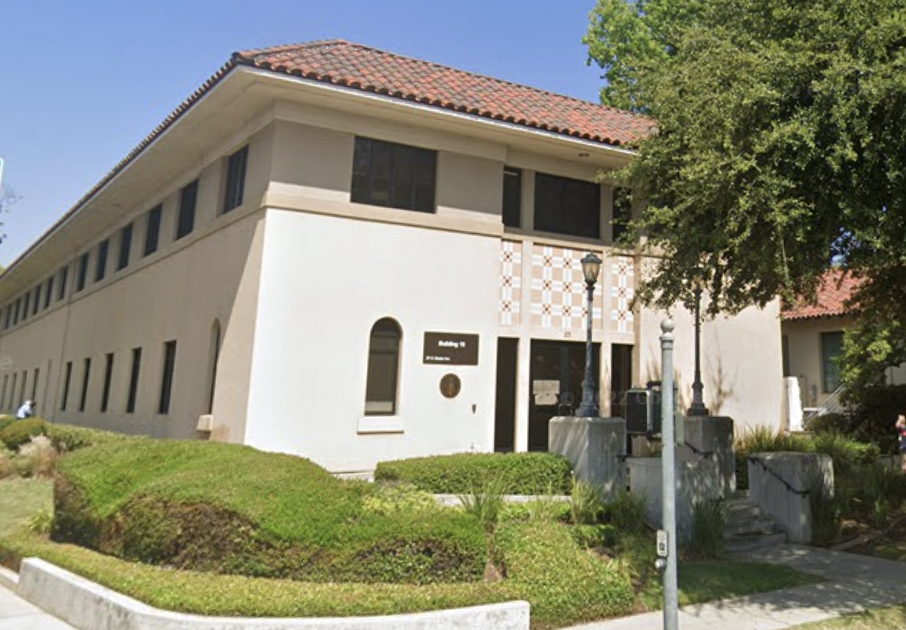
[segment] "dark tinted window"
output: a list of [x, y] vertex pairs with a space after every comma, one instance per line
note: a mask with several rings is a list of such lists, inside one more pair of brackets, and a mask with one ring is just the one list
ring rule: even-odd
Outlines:
[[194, 228], [196, 204], [197, 205], [198, 179], [183, 188], [180, 194], [180, 202], [177, 225], [176, 238], [177, 240], [191, 233]]
[[108, 407], [114, 363], [114, 353], [108, 353], [105, 358], [105, 371], [100, 412], [106, 412]]
[[130, 261], [131, 247], [133, 235], [133, 224], [131, 223], [122, 228], [120, 232], [118, 260], [117, 265], [117, 271], [121, 270], [127, 267]]
[[142, 353], [141, 347], [132, 349], [132, 362], [130, 374], [130, 379], [127, 403], [126, 413], [134, 413], [136, 408], [139, 381]]
[[535, 195], [534, 226], [535, 230], [588, 238], [600, 238], [600, 192], [598, 184], [574, 179], [538, 173], [535, 180]]
[[241, 205], [244, 200], [244, 192], [246, 172], [248, 156], [248, 145], [228, 157], [225, 189], [224, 194], [223, 212], [225, 213]]
[[401, 335], [401, 329], [394, 320], [386, 318], [375, 323], [371, 330], [366, 388], [365, 415], [393, 415], [396, 411], [399, 358]]
[[371, 139], [356, 137], [355, 145], [351, 198], [353, 202], [431, 213], [435, 210], [436, 152], [425, 149]]
[[172, 340], [164, 343], [164, 359], [158, 413], [165, 414], [169, 413], [175, 368], [176, 348], [176, 341]]
[[100, 243], [98, 249], [98, 254], [96, 262], [95, 282], [99, 282], [105, 277], [106, 271], [109, 248], [109, 239], [106, 239]]
[[503, 190], [503, 222], [505, 226], [514, 227], [521, 227], [522, 193], [522, 173], [521, 169], [507, 167], [504, 169]]
[[63, 383], [63, 388], [61, 400], [61, 411], [65, 411], [67, 407], [69, 392], [70, 388], [73, 365], [71, 361], [66, 363], [65, 368], [65, 373]]
[[54, 282], [54, 276], [51, 276], [47, 279], [45, 291], [44, 304], [43, 308], [45, 309], [49, 307], [51, 302], [53, 292]]
[[843, 332], [827, 332], [821, 334], [822, 367], [823, 375], [823, 393], [834, 393], [840, 384], [840, 369], [836, 359], [841, 355], [843, 348]]
[[41, 286], [40, 284], [34, 288], [33, 294], [32, 315], [38, 314], [40, 308], [41, 296]]
[[91, 368], [91, 359], [87, 357], [84, 361], [84, 367], [82, 387], [79, 408], [79, 412], [84, 412], [86, 408]]
[[68, 275], [68, 266], [65, 266], [60, 269], [59, 274], [60, 282], [59, 282], [57, 298], [58, 301], [65, 299], [67, 285]]
[[147, 256], [157, 251], [159, 243], [160, 228], [162, 213], [162, 206], [158, 205], [148, 212], [147, 219], [143, 256]]
[[80, 256], [78, 264], [76, 287], [76, 292], [83, 290], [86, 284], [89, 259], [89, 253], [87, 252]]
[[29, 314], [29, 310], [31, 294], [30, 292], [26, 292], [23, 297], [23, 301], [22, 316], [23, 321], [27, 319]]

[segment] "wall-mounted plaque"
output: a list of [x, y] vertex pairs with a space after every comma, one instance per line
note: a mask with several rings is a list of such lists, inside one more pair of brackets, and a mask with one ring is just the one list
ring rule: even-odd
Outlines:
[[427, 364], [470, 365], [478, 365], [478, 356], [479, 336], [475, 334], [447, 333], [439, 332], [425, 332], [423, 362]]
[[455, 398], [459, 393], [461, 389], [461, 381], [457, 375], [451, 373], [443, 376], [440, 382], [440, 391], [445, 398]]

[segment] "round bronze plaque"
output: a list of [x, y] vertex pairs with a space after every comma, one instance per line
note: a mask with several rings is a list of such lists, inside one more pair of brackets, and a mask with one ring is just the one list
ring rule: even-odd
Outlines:
[[447, 374], [440, 380], [440, 390], [443, 396], [451, 399], [456, 397], [459, 393], [461, 389], [461, 382], [459, 377], [454, 374]]

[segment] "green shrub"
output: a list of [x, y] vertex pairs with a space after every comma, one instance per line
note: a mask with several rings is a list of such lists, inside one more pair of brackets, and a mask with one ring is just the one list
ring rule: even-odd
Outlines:
[[516, 503], [506, 503], [500, 518], [511, 520], [533, 521], [534, 520], [567, 522], [571, 521], [571, 506], [569, 502], [561, 500], [551, 494], [538, 495], [529, 501]]
[[815, 434], [828, 433], [832, 433], [849, 434], [852, 429], [852, 418], [848, 415], [836, 413], [827, 413], [829, 414], [816, 415], [807, 420], [804, 428], [808, 431]]
[[0, 439], [11, 451], [17, 451], [20, 446], [30, 441], [32, 437], [46, 434], [48, 425], [43, 419], [31, 418], [13, 422], [0, 432]]
[[16, 417], [9, 415], [0, 415], [0, 433], [7, 427], [17, 421]]
[[462, 494], [458, 497], [465, 513], [477, 519], [486, 532], [492, 533], [496, 527], [499, 518], [505, 504], [504, 498], [505, 484], [499, 477], [487, 481], [478, 489], [474, 490], [471, 494]]
[[806, 486], [809, 492], [808, 496], [812, 518], [812, 544], [819, 546], [827, 546], [835, 542], [839, 536], [842, 524], [842, 516], [841, 505], [845, 502], [845, 498], [838, 494], [834, 495], [834, 490], [822, 474], [806, 480]]
[[263, 453], [249, 447], [209, 442], [141, 439], [130, 442], [127, 449], [118, 441], [77, 451], [60, 460], [54, 489], [55, 517], [52, 533], [54, 540], [71, 542], [127, 559], [197, 570], [322, 581], [403, 582], [465, 581], [481, 579], [489, 551], [484, 532], [474, 520], [458, 511], [440, 509], [394, 511], [365, 509], [364, 501], [375, 488], [341, 482], [308, 460], [292, 456]]
[[410, 483], [425, 491], [433, 493], [462, 494], [471, 493], [474, 488], [479, 488], [488, 479], [501, 479], [506, 494], [538, 494], [548, 490], [560, 494], [568, 494], [571, 487], [571, 466], [564, 457], [551, 453], [530, 452], [526, 453], [470, 453], [399, 460], [379, 463], [375, 471], [375, 481], [397, 481]]
[[903, 477], [901, 471], [876, 463], [859, 466], [845, 475], [835, 475], [835, 493], [842, 498], [841, 508], [844, 516], [870, 520], [877, 526], [881, 526], [885, 523], [890, 512], [901, 504], [906, 497], [906, 488], [903, 483]]
[[689, 551], [701, 558], [713, 559], [719, 557], [723, 551], [724, 545], [724, 537], [727, 521], [727, 506], [721, 499], [714, 500], [696, 501], [693, 506], [693, 519], [691, 535], [689, 542]]
[[56, 449], [61, 453], [69, 452], [96, 445], [112, 443], [120, 443], [131, 440], [144, 439], [139, 436], [134, 436], [102, 430], [65, 424], [48, 424], [46, 428], [46, 434], [50, 439]]
[[602, 521], [605, 513], [605, 504], [603, 498], [602, 488], [590, 483], [574, 479], [570, 499], [571, 514], [572, 522], [577, 525], [594, 525]]
[[571, 531], [573, 538], [579, 546], [584, 548], [607, 547], [613, 547], [617, 542], [621, 533], [613, 524], [586, 524], [584, 525], [576, 525], [572, 527]]
[[410, 484], [378, 484], [372, 492], [363, 495], [363, 509], [368, 512], [382, 515], [386, 515], [403, 512], [435, 511], [439, 505], [431, 494], [421, 491]]
[[508, 587], [518, 596], [527, 599], [531, 605], [533, 627], [560, 627], [591, 620], [628, 614], [632, 608], [634, 593], [626, 567], [619, 561], [604, 561], [587, 552], [575, 542], [568, 526], [553, 522], [532, 522], [511, 521], [502, 523], [497, 533], [498, 543], [506, 563]]
[[815, 452], [829, 455], [833, 460], [835, 475], [847, 475], [857, 468], [862, 466], [874, 464], [880, 455], [880, 451], [876, 445], [857, 442], [843, 435], [834, 433], [823, 433], [815, 436], [812, 445]]
[[606, 505], [606, 510], [609, 522], [625, 533], [632, 535], [640, 533], [645, 527], [645, 504], [644, 497], [624, 490], [615, 495]]

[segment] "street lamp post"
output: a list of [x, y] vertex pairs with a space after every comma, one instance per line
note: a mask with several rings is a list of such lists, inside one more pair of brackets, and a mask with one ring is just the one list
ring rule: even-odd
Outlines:
[[581, 260], [582, 270], [586, 284], [587, 296], [587, 326], [586, 361], [583, 385], [583, 396], [581, 404], [576, 413], [577, 417], [598, 417], [599, 413], [597, 401], [597, 390], [596, 377], [592, 357], [593, 352], [592, 343], [593, 299], [594, 287], [603, 261], [593, 253], [589, 253]]
[[695, 331], [694, 346], [694, 378], [692, 386], [693, 394], [693, 399], [691, 404], [687, 411], [687, 416], [709, 416], [709, 411], [703, 402], [703, 384], [701, 379], [700, 360], [700, 343], [701, 327], [700, 306], [702, 291], [702, 279], [696, 278], [694, 284], [694, 295], [695, 299], [694, 322]]

